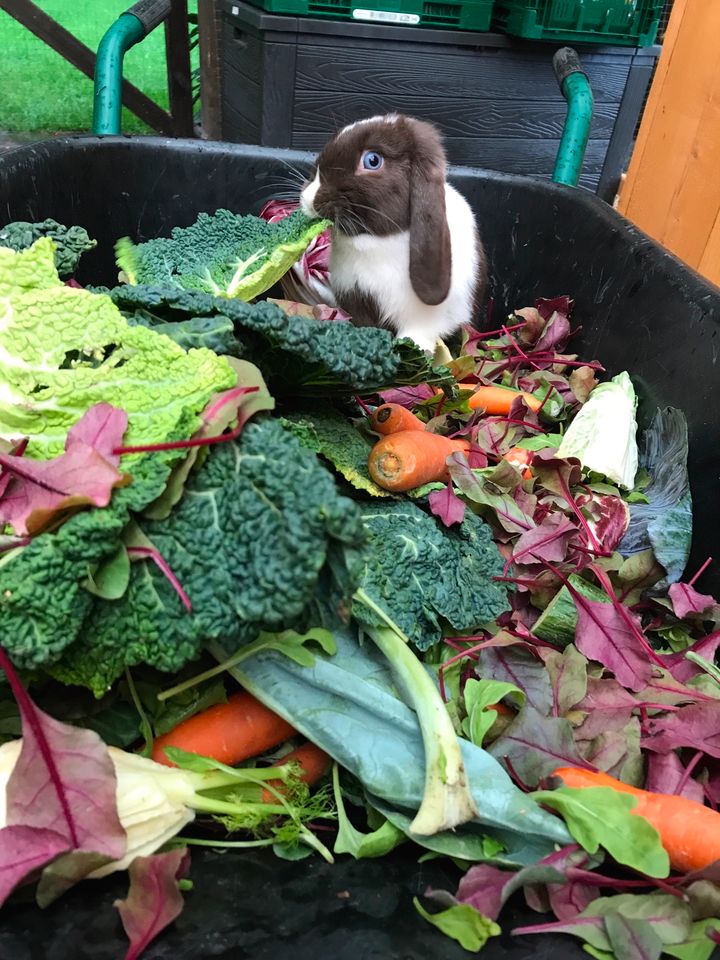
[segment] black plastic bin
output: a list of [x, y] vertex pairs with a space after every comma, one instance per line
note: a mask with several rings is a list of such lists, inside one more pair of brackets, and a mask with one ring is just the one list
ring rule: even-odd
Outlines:
[[[489, 254], [495, 320], [538, 297], [567, 293], [576, 299], [575, 320], [583, 325], [573, 348], [584, 357], [601, 359], [611, 375], [627, 368], [635, 377], [647, 415], [657, 403], [679, 406], [688, 416], [695, 523], [692, 570], [715, 550], [720, 452], [720, 373], [720, 290], [699, 277], [588, 192], [523, 178], [458, 168], [452, 178], [476, 209]], [[411, 899], [430, 885], [442, 887], [455, 872], [441, 861], [417, 865], [417, 852], [403, 848], [382, 861], [341, 861], [333, 867], [315, 860], [289, 864], [259, 853], [196, 854], [193, 878], [196, 886], [178, 923], [146, 952], [148, 960], [210, 957], [245, 960], [460, 960], [469, 955], [419, 919]], [[307, 154], [194, 141], [78, 138], [52, 141], [19, 149], [0, 159], [0, 222], [50, 218], [83, 225], [100, 241], [99, 249], [84, 257], [80, 281], [112, 284], [115, 274], [111, 242], [125, 233], [141, 240], [168, 233], [172, 226], [190, 224], [199, 212], [226, 206], [239, 212], [257, 212], [287, 174], [287, 163], [302, 167], [310, 159]], [[121, 929], [110, 903], [126, 891], [125, 875], [77, 888], [43, 914], [33, 905], [15, 908], [0, 925], [0, 960], [115, 960], [123, 955]], [[510, 939], [506, 936], [491, 941], [482, 953], [486, 960], [586, 957], [575, 941], [548, 937]], [[518, 909], [504, 918], [506, 928], [538, 918]], [[718, 587], [718, 576], [706, 575], [700, 589]]]

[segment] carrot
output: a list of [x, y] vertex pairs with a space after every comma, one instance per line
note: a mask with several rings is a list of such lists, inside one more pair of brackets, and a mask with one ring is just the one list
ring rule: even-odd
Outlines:
[[371, 427], [376, 432], [383, 435], [388, 435], [404, 430], [425, 430], [425, 424], [409, 410], [396, 403], [387, 403], [377, 407], [369, 418]]
[[[484, 409], [486, 413], [493, 415], [508, 414], [512, 403], [518, 396], [522, 396], [531, 411], [538, 412], [542, 405], [541, 401], [531, 394], [511, 388], [498, 385], [480, 385], [474, 382], [457, 382], [457, 388], [466, 391], [473, 391], [473, 395], [469, 400], [469, 406], [471, 410]], [[439, 388], [433, 388], [436, 395], [442, 392]]]
[[674, 869], [684, 872], [702, 869], [720, 859], [720, 814], [706, 806], [683, 796], [655, 793], [632, 787], [604, 773], [564, 767], [554, 770], [554, 776], [559, 777], [565, 785], [572, 788], [607, 787], [636, 797], [638, 802], [631, 812], [646, 819], [658, 832]]
[[[331, 757], [314, 744], [308, 741], [274, 763], [275, 767], [292, 762], [298, 763], [302, 769], [301, 780], [309, 786], [317, 782], [327, 771], [331, 762]], [[273, 803], [278, 801], [269, 790], [265, 789], [262, 794], [262, 802]], [[281, 780], [276, 781], [268, 781], [268, 785], [273, 787], [281, 793], [285, 787]]]
[[483, 409], [488, 413], [493, 415], [509, 413], [512, 403], [518, 396], [522, 396], [531, 411], [536, 412], [541, 408], [541, 401], [529, 393], [500, 386], [493, 385], [489, 386], [479, 386], [475, 388], [472, 396], [469, 401], [469, 406], [471, 410]]
[[515, 717], [516, 713], [511, 708], [506, 705], [502, 703], [497, 704], [489, 705], [484, 709], [495, 711], [499, 715], [507, 717]]
[[404, 492], [430, 482], [448, 482], [449, 474], [446, 461], [451, 454], [457, 452], [470, 452], [470, 442], [455, 440], [426, 431], [406, 430], [382, 438], [371, 450], [368, 463], [370, 475], [377, 485], [392, 492]]
[[517, 446], [510, 449], [502, 458], [502, 459], [519, 468], [526, 467], [522, 472], [523, 479], [530, 479], [532, 476], [532, 472], [529, 468], [529, 464], [532, 460], [534, 455], [532, 451]]
[[295, 733], [294, 728], [247, 692], [241, 692], [230, 697], [226, 703], [217, 704], [183, 721], [167, 733], [157, 738], [153, 743], [152, 757], [156, 762], [170, 766], [175, 766], [165, 755], [165, 747], [176, 747], [211, 758], [223, 763], [232, 765], [256, 756], [288, 739]]

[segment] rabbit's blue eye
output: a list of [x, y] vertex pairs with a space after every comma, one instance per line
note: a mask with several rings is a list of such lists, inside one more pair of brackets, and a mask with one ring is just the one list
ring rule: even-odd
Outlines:
[[383, 165], [384, 160], [382, 156], [376, 152], [372, 151], [366, 151], [362, 156], [362, 165], [364, 169], [372, 171], [379, 170]]

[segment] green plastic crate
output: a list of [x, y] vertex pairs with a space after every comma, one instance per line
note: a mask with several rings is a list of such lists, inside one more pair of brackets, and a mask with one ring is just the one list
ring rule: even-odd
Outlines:
[[259, 7], [268, 13], [391, 25], [400, 25], [455, 29], [471, 31], [489, 31], [495, 0], [249, 0], [254, 6]]
[[527, 39], [556, 41], [600, 43], [643, 47], [654, 44], [665, 0], [496, 0], [493, 18], [493, 27], [506, 33]]

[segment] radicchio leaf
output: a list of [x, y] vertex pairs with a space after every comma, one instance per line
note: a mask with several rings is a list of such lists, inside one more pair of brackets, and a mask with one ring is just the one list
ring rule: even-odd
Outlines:
[[119, 911], [122, 924], [131, 943], [124, 960], [137, 960], [151, 941], [180, 915], [185, 904], [177, 882], [186, 876], [189, 868], [190, 855], [187, 849], [183, 848], [147, 857], [137, 857], [129, 866], [130, 884], [127, 898], [114, 904]]
[[68, 433], [65, 452], [52, 460], [40, 461], [0, 453], [0, 468], [13, 476], [0, 500], [0, 523], [10, 524], [18, 535], [36, 534], [72, 511], [89, 504], [101, 507], [108, 505], [114, 488], [126, 485], [131, 479], [117, 469], [118, 458], [111, 453], [120, 443], [127, 427], [127, 413], [108, 404], [98, 404], [87, 411]]
[[446, 527], [462, 523], [465, 515], [465, 503], [455, 493], [451, 482], [444, 489], [431, 491], [428, 496], [428, 502], [432, 513], [440, 518]]

